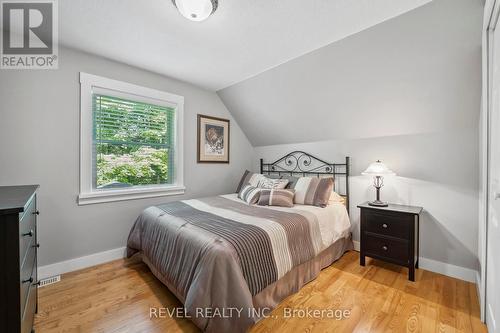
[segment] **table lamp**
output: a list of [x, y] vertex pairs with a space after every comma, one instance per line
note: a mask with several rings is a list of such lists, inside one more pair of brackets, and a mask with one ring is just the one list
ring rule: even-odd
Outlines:
[[380, 189], [383, 185], [383, 176], [394, 175], [396, 174], [391, 170], [383, 163], [379, 159], [375, 162], [370, 164], [366, 170], [361, 175], [370, 175], [374, 176], [374, 183], [373, 185], [376, 189], [376, 200], [368, 203], [369, 205], [374, 206], [383, 207], [387, 207], [388, 203], [380, 200]]

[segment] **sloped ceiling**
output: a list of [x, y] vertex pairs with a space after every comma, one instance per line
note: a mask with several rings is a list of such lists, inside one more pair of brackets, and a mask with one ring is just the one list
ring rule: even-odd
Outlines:
[[98, 55], [189, 82], [215, 91], [241, 81], [287, 61], [422, 5], [431, 0], [223, 0], [219, 0], [219, 7], [215, 14], [204, 22], [191, 22], [180, 15], [170, 0], [65, 0], [59, 2], [60, 43], [69, 47]]
[[482, 0], [434, 0], [434, 1], [405, 14], [281, 65], [249, 79], [219, 91], [219, 95], [244, 131], [254, 146], [351, 138], [359, 138], [444, 131], [457, 128], [477, 125], [480, 103]]

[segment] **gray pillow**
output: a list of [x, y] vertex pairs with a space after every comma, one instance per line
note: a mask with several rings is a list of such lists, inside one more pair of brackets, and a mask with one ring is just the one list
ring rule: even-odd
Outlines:
[[283, 179], [287, 179], [289, 181], [286, 187], [288, 189], [293, 189], [295, 186], [297, 182], [300, 178], [301, 177], [291, 176], [284, 176], [280, 177]]
[[250, 185], [245, 185], [240, 191], [238, 194], [238, 197], [249, 204], [256, 204], [258, 201], [260, 196], [261, 188], [254, 187]]
[[247, 184], [250, 178], [253, 174], [253, 173], [248, 170], [246, 170], [241, 178], [236, 190], [236, 193], [239, 193], [243, 187], [243, 186]]

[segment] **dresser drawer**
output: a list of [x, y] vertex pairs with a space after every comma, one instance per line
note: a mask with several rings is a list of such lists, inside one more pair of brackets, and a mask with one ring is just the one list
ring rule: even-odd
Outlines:
[[27, 301], [22, 313], [23, 315], [21, 325], [21, 333], [28, 333], [32, 332], [32, 330], [36, 308], [37, 296], [37, 286], [32, 286], [29, 290], [29, 294], [27, 298]]
[[36, 238], [36, 213], [35, 215], [36, 207], [36, 198], [33, 198], [25, 211], [22, 216], [19, 227], [20, 233], [19, 232], [20, 241], [19, 239], [20, 253], [20, 265], [22, 265], [24, 261], [29, 248], [32, 244]]
[[388, 212], [371, 211], [367, 210], [363, 213], [365, 214], [364, 227], [365, 230], [373, 233], [395, 237], [407, 240], [409, 240], [410, 236], [410, 230], [413, 226], [414, 217], [410, 215], [408, 216], [395, 215]]
[[25, 185], [21, 186], [0, 186], [0, 322], [0, 333], [31, 333], [34, 316], [37, 306], [37, 259], [36, 237], [37, 217], [37, 199], [36, 192], [39, 185]]
[[363, 250], [368, 256], [372, 255], [382, 257], [382, 259], [392, 259], [390, 260], [404, 265], [408, 264], [409, 249], [408, 245], [408, 241], [386, 238], [382, 237], [366, 232], [364, 235], [363, 244], [361, 245], [365, 248]]
[[20, 276], [20, 299], [21, 309], [24, 309], [28, 297], [28, 293], [31, 287], [36, 281], [36, 248], [30, 247], [26, 256], [26, 259], [21, 269]]

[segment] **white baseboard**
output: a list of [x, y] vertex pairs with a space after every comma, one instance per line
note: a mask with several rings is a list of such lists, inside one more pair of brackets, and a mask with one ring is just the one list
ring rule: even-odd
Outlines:
[[476, 271], [475, 277], [476, 289], [480, 307], [480, 317], [482, 322], [486, 322], [485, 315], [484, 296], [482, 292], [482, 288], [481, 281], [480, 272]]
[[476, 279], [477, 271], [475, 270], [438, 261], [426, 258], [419, 257], [419, 268], [449, 276], [455, 278], [463, 280], [474, 283], [476, 283]]
[[[43, 279], [49, 277], [66, 273], [73, 271], [90, 267], [125, 257], [126, 251], [125, 247], [119, 248], [98, 253], [65, 261], [44, 266], [38, 267], [38, 273], [39, 279]], [[467, 268], [441, 262], [421, 257], [419, 260], [419, 267], [427, 270], [445, 275], [478, 284], [479, 275], [477, 271]], [[359, 241], [353, 241], [355, 251], [360, 251], [360, 245]]]
[[489, 315], [487, 316], [486, 317], [486, 323], [489, 331], [492, 332], [496, 332], [496, 323], [493, 310], [490, 303], [488, 303], [488, 311]]
[[[419, 267], [426, 270], [456, 278], [470, 282], [475, 283], [478, 289], [479, 287], [479, 273], [475, 270], [463, 267], [445, 263], [438, 261], [421, 257], [419, 259]], [[354, 250], [360, 251], [360, 241], [353, 241], [354, 246]]]
[[125, 246], [120, 248], [114, 249], [89, 255], [56, 263], [44, 266], [40, 266], [38, 269], [38, 278], [41, 279], [74, 271], [86, 268], [104, 263], [122, 258], [124, 258], [126, 254], [126, 250]]

